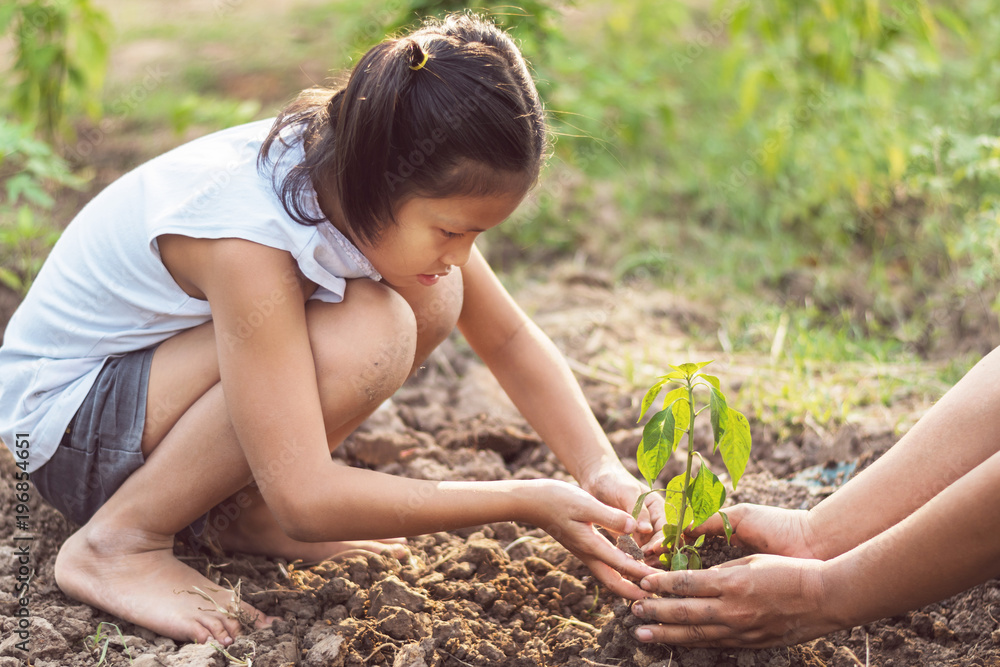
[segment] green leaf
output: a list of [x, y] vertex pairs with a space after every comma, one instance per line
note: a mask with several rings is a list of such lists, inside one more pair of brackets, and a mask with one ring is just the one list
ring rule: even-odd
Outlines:
[[662, 527], [663, 538], [662, 545], [668, 549], [673, 547], [677, 538], [678, 532], [676, 524], [667, 524]]
[[711, 388], [710, 403], [710, 415], [715, 447], [716, 452], [728, 424], [728, 403], [723, 393], [714, 384]]
[[691, 497], [691, 504], [695, 526], [699, 525], [720, 510], [725, 501], [726, 495], [725, 487], [721, 481], [708, 467], [703, 459], [702, 464], [692, 484]]
[[718, 448], [732, 480], [733, 488], [736, 487], [746, 468], [749, 458], [751, 446], [751, 437], [749, 424], [745, 416], [737, 410], [729, 408], [728, 412], [727, 427], [720, 441]]
[[632, 513], [633, 518], [638, 519], [639, 514], [643, 508], [644, 502], [646, 497], [652, 493], [656, 493], [656, 489], [651, 489], [643, 493], [639, 496], [633, 508]]
[[688, 390], [686, 386], [682, 386], [674, 389], [667, 393], [664, 399], [663, 408], [669, 407], [679, 399], [684, 398], [686, 399]]
[[665, 553], [661, 553], [659, 556], [660, 563], [666, 567], [670, 567], [671, 559], [669, 555]]
[[678, 552], [673, 555], [670, 564], [671, 571], [684, 570], [688, 568], [688, 556], [682, 552]]
[[702, 569], [702, 560], [699, 553], [692, 548], [688, 548], [688, 569], [693, 570], [698, 570]]
[[[666, 489], [664, 509], [666, 522], [669, 525], [678, 525], [680, 507], [682, 494], [685, 494], [684, 483], [684, 474], [680, 474], [673, 478], [667, 486]], [[685, 513], [684, 520], [681, 524], [681, 530], [685, 529], [690, 523], [693, 518], [693, 512], [689, 503], [685, 509]], [[686, 490], [690, 497], [690, 488]]]
[[672, 403], [670, 409], [675, 421], [674, 427], [673, 438], [671, 442], [671, 453], [676, 450], [684, 433], [689, 430], [691, 420], [690, 407], [690, 403], [686, 397], [682, 397]]
[[654, 401], [664, 385], [669, 381], [664, 377], [657, 381], [646, 393], [642, 401], [638, 421], [641, 421], [649, 408]]
[[702, 368], [713, 362], [711, 361], [689, 363], [685, 363], [679, 366], [670, 365], [671, 368], [680, 373], [683, 374], [683, 377], [690, 378]]
[[17, 3], [11, 3], [4, 3], [4, 5], [0, 7], [0, 34], [5, 34], [18, 8]]
[[710, 385], [716, 389], [720, 389], [721, 385], [718, 377], [710, 374], [700, 373], [700, 377], [704, 378]]
[[727, 545], [730, 544], [732, 534], [734, 532], [728, 517], [723, 511], [718, 511], [723, 521]]
[[6, 267], [0, 266], [0, 283], [2, 283], [11, 289], [18, 292], [23, 292], [24, 284], [20, 276]]
[[705, 535], [704, 534], [700, 535], [699, 535], [695, 542], [693, 546], [695, 548], [699, 548], [704, 544], [705, 540]]
[[674, 416], [670, 410], [662, 410], [654, 415], [644, 427], [641, 443], [637, 451], [637, 463], [640, 471], [651, 487], [669, 459], [672, 449], [668, 446], [664, 446], [664, 441], [671, 442], [674, 436]]

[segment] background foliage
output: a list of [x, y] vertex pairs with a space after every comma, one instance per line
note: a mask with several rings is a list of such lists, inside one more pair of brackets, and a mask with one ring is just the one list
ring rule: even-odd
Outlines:
[[[68, 188], [84, 186], [86, 198], [116, 175], [178, 143], [219, 128], [271, 115], [297, 91], [344, 67], [384, 35], [411, 27], [423, 17], [472, 6], [511, 30], [531, 62], [553, 128], [552, 158], [536, 190], [511, 220], [486, 239], [491, 260], [514, 281], [550, 260], [572, 258], [581, 266], [616, 280], [664, 284], [718, 306], [721, 328], [700, 332], [728, 352], [759, 352], [790, 373], [788, 386], [809, 387], [820, 365], [841, 367], [932, 358], [951, 358], [957, 376], [974, 358], [1000, 342], [997, 257], [1000, 237], [1000, 0], [688, 0], [684, 2], [567, 0], [531, 0], [515, 5], [478, 5], [460, 0], [299, 0], [278, 11], [261, 0], [217, 0], [167, 6], [152, 0], [11, 0], [0, 7], [0, 30], [10, 48], [0, 55], [4, 85], [0, 93], [0, 282], [24, 291], [57, 232], [79, 207]], [[819, 416], [843, 414], [820, 395], [809, 409]]]

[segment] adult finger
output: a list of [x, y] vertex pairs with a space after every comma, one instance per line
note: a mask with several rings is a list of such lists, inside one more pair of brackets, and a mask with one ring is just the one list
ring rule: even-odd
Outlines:
[[640, 582], [641, 589], [658, 594], [670, 594], [687, 597], [718, 597], [723, 593], [722, 577], [717, 569], [701, 570], [659, 571], [644, 577]]
[[655, 625], [644, 625], [637, 628], [634, 634], [641, 641], [667, 641], [671, 643], [700, 646], [705, 645], [719, 645], [720, 641], [735, 638], [734, 630], [726, 621], [718, 598], [650, 598], [635, 602], [632, 607], [632, 612], [636, 617], [648, 622], [655, 622]]
[[713, 647], [744, 646], [745, 643], [735, 638], [731, 629], [724, 625], [713, 624], [709, 625], [669, 625], [659, 624], [637, 626], [632, 630], [635, 638], [644, 643], [660, 643], [693, 647]]
[[636, 532], [643, 534], [649, 534], [653, 532], [654, 528], [651, 518], [651, 512], [648, 505], [644, 504], [643, 505], [637, 518], [637, 527]]
[[622, 574], [635, 580], [639, 580], [658, 571], [641, 561], [636, 560], [612, 544], [595, 530], [591, 529], [592, 535], [586, 546], [587, 553], [583, 558], [589, 557], [594, 558]]
[[646, 598], [650, 595], [644, 591], [632, 581], [622, 577], [620, 573], [610, 566], [598, 560], [593, 560], [585, 563], [598, 581], [614, 594], [628, 599], [635, 600]]

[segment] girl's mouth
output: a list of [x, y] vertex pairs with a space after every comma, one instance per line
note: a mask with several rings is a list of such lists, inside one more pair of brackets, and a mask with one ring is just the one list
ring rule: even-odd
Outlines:
[[425, 286], [431, 286], [437, 283], [440, 278], [448, 275], [451, 271], [451, 267], [448, 267], [448, 269], [440, 273], [432, 274], [421, 274], [416, 277], [419, 283]]

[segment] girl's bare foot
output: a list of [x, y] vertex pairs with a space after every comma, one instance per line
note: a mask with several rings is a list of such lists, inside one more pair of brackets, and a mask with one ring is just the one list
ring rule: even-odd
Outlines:
[[376, 553], [404, 560], [410, 555], [405, 538], [396, 538], [381, 540], [365, 540], [334, 542], [302, 542], [290, 538], [280, 527], [267, 506], [262, 502], [241, 509], [238, 517], [231, 521], [219, 521], [217, 510], [210, 514], [205, 536], [211, 543], [214, 539], [223, 550], [283, 558], [289, 561], [301, 560], [306, 563], [314, 563], [362, 552]]
[[[173, 556], [173, 537], [145, 535], [134, 530], [114, 530], [88, 524], [67, 539], [58, 554], [55, 567], [56, 582], [66, 595], [175, 640], [203, 642], [214, 640], [225, 646], [231, 644], [242, 629], [241, 618], [254, 628], [265, 627], [274, 620], [247, 604], [236, 601], [232, 592], [224, 590]], [[213, 598], [215, 605], [200, 595], [196, 588]], [[217, 604], [232, 613], [224, 613], [215, 608]]]

